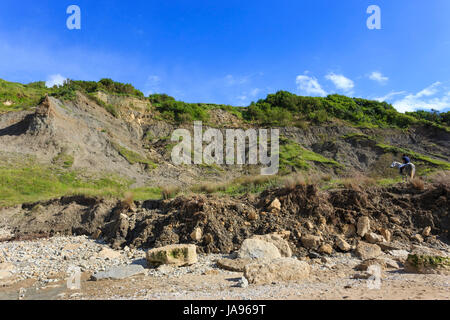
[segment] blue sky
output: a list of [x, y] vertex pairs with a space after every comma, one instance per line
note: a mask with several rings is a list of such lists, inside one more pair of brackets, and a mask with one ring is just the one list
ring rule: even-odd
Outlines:
[[[97, 80], [107, 77], [122, 82], [131, 83], [145, 93], [164, 92], [184, 101], [246, 105], [278, 90], [287, 90], [298, 94], [319, 96], [334, 93], [389, 101], [400, 111], [422, 108], [450, 109], [450, 0], [421, 1], [417, 0], [349, 0], [343, 1], [321, 0], [272, 1], [258, 0], [150, 1], [80, 0], [62, 1], [2, 0], [0, 4], [0, 78], [25, 83], [41, 80], [52, 82], [65, 78], [85, 80]], [[81, 30], [70, 30], [66, 27], [67, 7], [74, 4], [81, 8]], [[369, 5], [378, 5], [381, 10], [381, 30], [369, 30], [365, 24], [369, 16], [366, 12]]]

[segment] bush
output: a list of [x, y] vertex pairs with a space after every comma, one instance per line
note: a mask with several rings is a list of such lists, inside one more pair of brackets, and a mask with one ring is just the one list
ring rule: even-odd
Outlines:
[[410, 183], [413, 188], [417, 190], [422, 191], [426, 188], [425, 187], [424, 181], [419, 178], [415, 178], [411, 180]]
[[178, 123], [182, 123], [194, 121], [207, 121], [209, 117], [208, 111], [211, 107], [205, 104], [193, 103], [186, 103], [181, 101], [177, 101], [172, 97], [165, 94], [154, 94], [149, 96], [149, 100], [155, 108], [161, 115], [165, 120], [173, 121]]
[[393, 106], [385, 102], [381, 102], [357, 98], [351, 98], [335, 94], [324, 98], [320, 97], [306, 97], [300, 96], [284, 91], [280, 91], [274, 94], [270, 94], [264, 99], [251, 103], [247, 109], [242, 112], [244, 119], [261, 123], [267, 125], [284, 125], [296, 120], [294, 123], [301, 123], [297, 120], [308, 120], [320, 124], [325, 122], [332, 118], [342, 119], [359, 126], [382, 127], [392, 127], [405, 128], [417, 123], [422, 119], [436, 124], [447, 125], [450, 118], [450, 113], [428, 115], [428, 113], [410, 114], [404, 114], [397, 112]]

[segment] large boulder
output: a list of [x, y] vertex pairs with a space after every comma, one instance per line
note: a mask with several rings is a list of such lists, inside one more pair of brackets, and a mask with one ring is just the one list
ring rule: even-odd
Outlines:
[[281, 257], [280, 251], [278, 249], [274, 244], [263, 240], [251, 238], [252, 239], [246, 239], [243, 243], [236, 256], [241, 259], [276, 259]]
[[412, 254], [409, 254], [404, 264], [404, 268], [406, 272], [414, 273], [427, 274], [439, 274], [450, 275], [450, 257], [448, 253], [439, 251], [439, 250], [423, 247], [417, 247], [413, 249]]
[[276, 233], [271, 233], [273, 234], [261, 235], [256, 235], [251, 238], [252, 239], [257, 239], [265, 241], [273, 244], [279, 251], [282, 257], [291, 257], [292, 255], [292, 251], [289, 245], [288, 241], [285, 240], [281, 235]]
[[217, 266], [222, 269], [235, 272], [243, 272], [245, 268], [245, 266], [254, 262], [254, 260], [252, 259], [238, 259], [240, 258], [235, 259], [223, 258], [225, 259], [220, 259], [216, 261]]
[[371, 259], [376, 258], [382, 254], [382, 251], [380, 247], [376, 244], [371, 244], [361, 241], [357, 243], [357, 246], [355, 252], [356, 256], [363, 260]]
[[271, 284], [272, 282], [301, 281], [309, 277], [310, 271], [310, 267], [308, 263], [292, 258], [282, 258], [269, 261], [259, 261], [245, 266], [244, 275], [247, 280], [252, 284]]
[[339, 237], [338, 236], [335, 243], [336, 245], [341, 251], [346, 252], [350, 251], [352, 248], [353, 247], [349, 244], [343, 239]]
[[357, 233], [360, 237], [364, 237], [366, 233], [368, 233], [370, 230], [370, 220], [367, 216], [363, 216], [358, 219], [357, 226]]
[[159, 265], [166, 264], [176, 266], [181, 266], [192, 265], [198, 261], [196, 250], [196, 246], [192, 244], [173, 244], [175, 245], [164, 246], [166, 247], [155, 248], [148, 251], [146, 255], [147, 261], [150, 265], [158, 266]]
[[321, 243], [321, 239], [319, 236], [309, 235], [304, 235], [306, 236], [302, 236], [301, 241], [304, 247], [308, 249], [317, 249]]
[[385, 238], [381, 235], [379, 235], [373, 232], [369, 232], [365, 234], [365, 240], [370, 243], [374, 244], [376, 243], [380, 243], [385, 241]]

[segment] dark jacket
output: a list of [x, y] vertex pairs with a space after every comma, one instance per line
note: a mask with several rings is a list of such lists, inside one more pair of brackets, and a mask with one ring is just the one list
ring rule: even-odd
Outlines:
[[404, 164], [406, 164], [410, 163], [410, 161], [409, 157], [405, 156], [402, 157]]

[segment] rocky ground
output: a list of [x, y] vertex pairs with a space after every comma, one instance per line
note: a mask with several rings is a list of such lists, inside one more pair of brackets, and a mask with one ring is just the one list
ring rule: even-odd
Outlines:
[[[291, 257], [310, 265], [310, 273], [306, 278], [289, 281], [274, 281], [269, 283], [251, 284], [242, 281], [243, 273], [220, 269], [216, 261], [234, 256], [219, 254], [198, 255], [197, 263], [184, 267], [165, 265], [153, 269], [147, 265], [144, 251], [126, 248], [122, 250], [112, 250], [107, 244], [82, 236], [72, 236], [28, 241], [13, 241], [0, 243], [0, 299], [245, 299], [442, 299], [448, 300], [450, 296], [450, 277], [448, 273], [432, 274], [406, 273], [402, 265], [409, 251], [401, 250], [387, 250], [377, 257], [383, 267], [379, 289], [370, 285], [374, 283], [367, 272], [359, 270], [363, 260], [352, 253], [339, 253], [311, 255], [307, 257]], [[106, 279], [95, 281], [92, 275], [99, 275], [103, 271], [114, 270], [108, 275], [117, 276], [130, 265], [138, 267], [135, 275], [130, 274], [124, 279]], [[81, 272], [80, 288], [69, 289], [67, 281], [73, 273], [71, 267], [79, 267]], [[447, 246], [446, 254], [450, 253]]]

